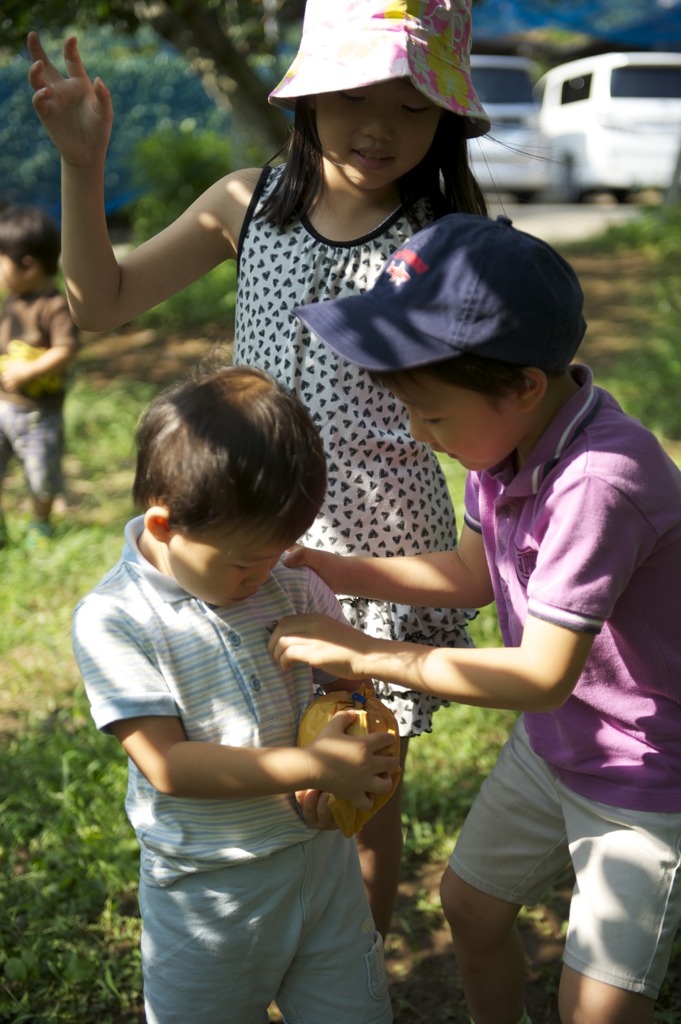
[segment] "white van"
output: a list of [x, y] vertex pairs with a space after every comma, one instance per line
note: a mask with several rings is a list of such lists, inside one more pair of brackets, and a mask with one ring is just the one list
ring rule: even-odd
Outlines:
[[471, 54], [471, 75], [474, 86], [491, 121], [491, 132], [487, 135], [469, 140], [469, 157], [472, 170], [483, 191], [489, 194], [510, 193], [527, 202], [550, 185], [550, 167], [548, 159], [548, 144], [539, 130], [539, 104], [532, 91], [538, 70], [530, 60], [514, 56]]
[[665, 190], [670, 186], [681, 142], [681, 53], [638, 52], [634, 53], [607, 53], [579, 59], [553, 68], [538, 81], [537, 90], [541, 99], [540, 124], [545, 135], [552, 141], [552, 183], [566, 201], [578, 201], [590, 192], [609, 191], [621, 202], [631, 193], [651, 188]]

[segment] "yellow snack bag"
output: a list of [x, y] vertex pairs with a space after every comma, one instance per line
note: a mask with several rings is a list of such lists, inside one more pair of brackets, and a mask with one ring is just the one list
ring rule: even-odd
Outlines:
[[[298, 733], [298, 746], [304, 746], [313, 741], [335, 713], [352, 708], [358, 712], [356, 719], [347, 731], [350, 735], [365, 735], [375, 732], [385, 732], [393, 737], [391, 753], [399, 758], [399, 738], [397, 721], [388, 707], [367, 688], [362, 683], [354, 693], [347, 691], [334, 691], [318, 697], [307, 706], [301, 717]], [[359, 810], [347, 799], [329, 795], [328, 806], [343, 835], [349, 837], [359, 831], [363, 826], [393, 795], [401, 774], [399, 766], [392, 774], [392, 789], [384, 794], [375, 794], [373, 806], [368, 810]]]
[[[59, 371], [54, 371], [40, 376], [24, 385], [20, 391], [28, 397], [37, 398], [46, 394], [56, 394], [64, 387], [64, 373]], [[7, 344], [7, 353], [0, 356], [0, 372], [7, 363], [14, 361], [30, 362], [40, 357], [46, 350], [41, 347], [37, 347], [18, 339], [14, 339]]]

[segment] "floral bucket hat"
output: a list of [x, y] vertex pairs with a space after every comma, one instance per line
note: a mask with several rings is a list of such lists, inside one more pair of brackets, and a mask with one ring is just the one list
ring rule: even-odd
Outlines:
[[357, 88], [400, 77], [409, 77], [413, 85], [435, 104], [467, 119], [467, 134], [471, 137], [489, 132], [490, 123], [472, 84], [470, 70], [471, 21], [470, 0], [307, 0], [300, 47], [291, 67], [269, 97], [270, 103], [294, 110], [296, 98]]

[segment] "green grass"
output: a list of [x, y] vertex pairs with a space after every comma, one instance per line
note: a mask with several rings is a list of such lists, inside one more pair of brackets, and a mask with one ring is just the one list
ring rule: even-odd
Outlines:
[[126, 765], [118, 750], [94, 731], [80, 699], [8, 743], [0, 767], [0, 792], [6, 795], [2, 803], [2, 833], [0, 847], [5, 882], [0, 893], [0, 930], [4, 962], [0, 990], [0, 1021], [58, 1023], [135, 1020], [124, 1013], [134, 1009], [139, 999], [139, 928], [134, 899], [138, 857], [135, 839], [120, 812], [125, 791]]
[[[681, 298], [678, 285], [681, 268], [681, 206], [660, 206], [646, 212], [642, 217], [609, 229], [602, 237], [578, 246], [564, 247], [568, 259], [572, 252], [588, 256], [594, 254], [630, 257], [632, 262], [630, 273], [624, 268], [620, 289], [623, 320], [631, 319], [636, 328], [618, 341], [613, 339], [605, 355], [600, 354], [595, 364], [598, 383], [612, 391], [626, 410], [646, 424], [676, 458], [681, 457], [681, 404], [678, 397], [681, 392]], [[587, 361], [591, 350], [588, 331], [584, 349]], [[587, 290], [589, 282], [587, 277], [584, 283]]]
[[[29, 551], [23, 546], [27, 519], [24, 484], [16, 471], [7, 483], [5, 500], [14, 545], [0, 553], [0, 810], [0, 1021], [33, 1024], [129, 1024], [140, 1019], [139, 923], [135, 900], [138, 857], [134, 836], [124, 816], [125, 758], [115, 742], [98, 734], [91, 722], [70, 649], [70, 619], [75, 603], [117, 558], [122, 542], [122, 526], [131, 513], [132, 440], [136, 419], [154, 389], [144, 384], [119, 382], [96, 388], [82, 372], [67, 403], [71, 507], [59, 517], [55, 540]], [[644, 254], [651, 271], [628, 299], [645, 315], [649, 330], [634, 353], [609, 361], [605, 381], [630, 412], [651, 412], [654, 428], [670, 446], [681, 436], [678, 385], [681, 374], [681, 318], [676, 288], [681, 260], [681, 216], [653, 213], [587, 247], [590, 253], [632, 251]], [[437, 713], [434, 731], [412, 742], [405, 797], [405, 867], [409, 871], [447, 856], [464, 817], [514, 718], [511, 713], [452, 706]], [[499, 643], [495, 614], [488, 608], [471, 626], [478, 645]], [[445, 470], [461, 522], [463, 471], [444, 459]], [[661, 1022], [681, 1018], [680, 996], [666, 991], [658, 1017]]]
[[119, 556], [123, 525], [131, 513], [132, 438], [137, 417], [151, 394], [149, 386], [115, 384], [101, 391], [79, 379], [67, 403], [68, 474], [73, 483], [74, 511], [58, 518], [55, 539], [28, 550], [23, 544], [28, 512], [10, 513], [21, 506], [25, 488], [18, 472], [12, 475], [5, 490], [13, 545], [0, 553], [3, 586], [0, 592], [0, 728], [8, 731], [0, 747], [0, 861], [3, 867], [0, 889], [0, 1021], [73, 1024], [94, 1021], [110, 1024], [136, 1020], [139, 1001], [139, 924], [135, 901], [138, 855], [136, 841], [123, 813], [127, 769], [123, 753], [116, 743], [100, 735], [93, 727], [71, 651], [70, 625], [73, 606]]

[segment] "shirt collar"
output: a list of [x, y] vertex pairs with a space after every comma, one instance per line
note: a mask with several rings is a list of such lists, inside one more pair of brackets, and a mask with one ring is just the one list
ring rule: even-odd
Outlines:
[[506, 492], [508, 496], [537, 493], [542, 482], [574, 441], [590, 423], [600, 404], [600, 392], [594, 387], [591, 370], [586, 365], [574, 364], [569, 371], [579, 388], [566, 404], [561, 408], [539, 440], [529, 458], [520, 470], [509, 481], [509, 458], [491, 471], [491, 475], [507, 481]]
[[124, 530], [125, 542], [122, 555], [122, 560], [131, 565], [137, 574], [152, 585], [160, 600], [170, 604], [193, 599], [172, 577], [161, 572], [146, 559], [139, 549], [139, 540], [144, 528], [144, 516], [138, 516], [128, 522]]

